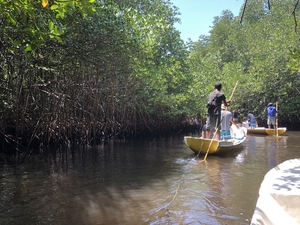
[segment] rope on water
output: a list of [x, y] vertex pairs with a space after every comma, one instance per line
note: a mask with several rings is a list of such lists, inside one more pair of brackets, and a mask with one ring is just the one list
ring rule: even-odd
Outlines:
[[[180, 185], [183, 181], [186, 173], [186, 170], [182, 175], [178, 183], [177, 188], [176, 187], [175, 193], [172, 199], [167, 205], [166, 208], [168, 216], [169, 214], [169, 206], [173, 203], [176, 198], [177, 197], [180, 186]], [[193, 161], [197, 158], [198, 158], [200, 154], [202, 149], [203, 143], [202, 143], [199, 150], [198, 154], [193, 158], [191, 159], [187, 165], [187, 166]]]

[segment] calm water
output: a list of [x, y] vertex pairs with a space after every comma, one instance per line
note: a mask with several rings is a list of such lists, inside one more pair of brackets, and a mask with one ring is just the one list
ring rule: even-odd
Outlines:
[[300, 132], [288, 132], [283, 136], [249, 136], [244, 145], [244, 149], [235, 156], [226, 157], [208, 156], [206, 162], [200, 162], [204, 156], [197, 157], [183, 142], [183, 137], [117, 143], [90, 149], [84, 152], [78, 150], [75, 154], [68, 153], [61, 155], [47, 162], [32, 158], [25, 164], [14, 167], [0, 164], [0, 225], [33, 225], [37, 224], [74, 225], [91, 225], [100, 224], [111, 225], [126, 224], [174, 225], [187, 224], [191, 225], [202, 224], [222, 225], [249, 224], [252, 216], [258, 195], [258, 190], [266, 172], [283, 161], [294, 158], [300, 158], [299, 142]]

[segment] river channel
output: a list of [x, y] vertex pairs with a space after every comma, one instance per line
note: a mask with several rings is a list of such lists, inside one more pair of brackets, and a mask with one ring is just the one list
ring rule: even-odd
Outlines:
[[209, 155], [205, 161], [201, 161], [203, 156], [197, 157], [183, 142], [183, 136], [158, 139], [117, 142], [103, 145], [96, 148], [89, 148], [85, 151], [79, 149], [75, 151], [57, 155], [51, 161], [34, 157], [29, 158], [25, 164], [15, 166], [7, 165], [0, 165], [0, 225], [35, 225], [39, 224], [68, 225], [136, 225], [148, 224], [153, 225], [179, 225], [183, 224], [194, 225], [243, 225], [250, 224], [258, 196], [258, 191], [265, 174], [272, 168], [286, 160], [300, 157], [299, 141], [300, 133], [289, 131], [279, 137], [273, 136], [258, 136], [248, 135], [247, 139], [243, 144], [244, 148], [235, 155], [223, 157]]

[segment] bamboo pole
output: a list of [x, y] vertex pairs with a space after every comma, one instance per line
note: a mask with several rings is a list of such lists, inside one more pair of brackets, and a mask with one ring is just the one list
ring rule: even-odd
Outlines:
[[275, 124], [276, 128], [276, 134], [278, 137], [278, 103], [276, 100], [276, 110], [277, 112], [275, 116], [276, 116], [276, 120]]

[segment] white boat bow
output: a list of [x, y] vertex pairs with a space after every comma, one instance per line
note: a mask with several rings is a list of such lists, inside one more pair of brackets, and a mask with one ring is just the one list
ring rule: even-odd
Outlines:
[[280, 225], [284, 224], [291, 225], [299, 225], [300, 223], [300, 159], [292, 159], [284, 162], [272, 169], [266, 174], [262, 183], [259, 191], [259, 195], [254, 213], [251, 221], [251, 225]]

